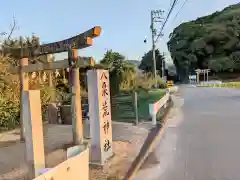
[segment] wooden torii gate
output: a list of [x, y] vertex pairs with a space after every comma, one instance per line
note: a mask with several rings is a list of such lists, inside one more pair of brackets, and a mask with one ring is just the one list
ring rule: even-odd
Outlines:
[[200, 83], [199, 76], [201, 74], [205, 75], [204, 76], [204, 83], [206, 78], [208, 82], [208, 74], [210, 71], [210, 69], [196, 69], [195, 71], [197, 75], [197, 84], [199, 84]]
[[[3, 47], [3, 54], [10, 54], [16, 58], [20, 58], [20, 66], [11, 68], [12, 73], [20, 73], [20, 78], [21, 90], [20, 88], [21, 96], [20, 112], [21, 132], [21, 140], [24, 140], [23, 123], [24, 123], [23, 110], [24, 105], [22, 103], [22, 99], [25, 92], [29, 90], [29, 84], [27, 73], [36, 71], [49, 70], [61, 69], [65, 68], [70, 67], [70, 77], [72, 77], [72, 81], [71, 84], [72, 88], [72, 92], [74, 92], [74, 97], [72, 100], [71, 105], [75, 111], [74, 116], [72, 120], [74, 125], [73, 135], [74, 141], [77, 144], [81, 142], [82, 136], [82, 122], [81, 105], [80, 92], [79, 71], [79, 67], [86, 65], [92, 64], [93, 60], [90, 58], [84, 58], [78, 57], [78, 49], [82, 49], [91, 46], [93, 42], [93, 38], [100, 36], [101, 32], [101, 26], [97, 26], [85, 32], [65, 40], [60, 41], [41, 45], [35, 44], [29, 48], [27, 45], [22, 44], [20, 48]], [[68, 60], [38, 64], [32, 64], [28, 65], [29, 57], [34, 57], [42, 55], [52, 54], [57, 53], [68, 52]]]
[[[72, 99], [71, 100], [72, 119], [73, 129], [73, 140], [74, 144], [82, 144], [83, 140], [82, 111], [81, 110], [80, 84], [79, 75], [79, 68], [84, 66], [93, 65], [94, 61], [91, 57], [78, 57], [78, 49], [82, 49], [91, 46], [93, 42], [93, 38], [100, 36], [101, 32], [101, 26], [97, 26], [89, 30], [76, 36], [61, 41], [40, 45], [37, 43], [30, 47], [21, 43], [21, 48], [17, 48], [3, 47], [2, 52], [5, 54], [10, 54], [14, 57], [20, 59], [20, 66], [10, 68], [11, 73], [19, 73], [20, 79], [20, 111], [21, 133], [21, 140], [25, 140], [26, 150], [26, 160], [33, 175], [36, 167], [39, 168], [39, 164], [45, 164], [44, 159], [44, 152], [43, 137], [38, 137], [43, 134], [41, 118], [37, 115], [42, 112], [39, 110], [40, 104], [40, 97], [34, 98], [39, 95], [39, 92], [29, 92], [29, 86], [28, 73], [32, 72], [48, 70], [49, 71], [60, 69], [69, 68], [69, 75], [71, 82]], [[29, 58], [38, 56], [64, 52], [68, 51], [68, 59], [59, 61], [34, 64], [28, 64]], [[29, 101], [27, 106], [25, 106], [24, 101], [25, 97], [32, 98], [30, 103]], [[38, 102], [33, 102], [36, 98]], [[34, 103], [38, 104], [35, 108]], [[31, 110], [25, 108], [32, 108]], [[50, 77], [52, 76], [50, 72]]]

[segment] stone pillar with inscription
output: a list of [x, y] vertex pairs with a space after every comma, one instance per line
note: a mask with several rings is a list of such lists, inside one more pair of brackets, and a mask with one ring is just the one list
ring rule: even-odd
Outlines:
[[110, 100], [109, 77], [109, 72], [106, 70], [90, 70], [87, 72], [88, 88], [89, 114], [90, 124], [90, 130], [91, 138], [90, 145], [91, 143], [90, 156], [90, 160], [92, 164], [103, 165], [108, 158], [112, 156], [113, 152], [112, 147], [112, 130], [111, 107]]

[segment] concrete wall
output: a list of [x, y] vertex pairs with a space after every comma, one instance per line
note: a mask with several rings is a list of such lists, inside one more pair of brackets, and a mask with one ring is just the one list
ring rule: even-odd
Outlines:
[[165, 105], [166, 105], [167, 101], [168, 101], [170, 96], [170, 92], [168, 90], [165, 95], [158, 101], [153, 104], [149, 104], [149, 112], [152, 118], [152, 124], [155, 125], [156, 125], [156, 117], [157, 113], [160, 109], [162, 107]]
[[209, 85], [218, 84], [222, 84], [222, 81], [217, 80], [215, 81], [211, 80], [213, 81], [202, 81], [201, 80], [200, 85]]
[[54, 180], [68, 180], [66, 179], [73, 180], [89, 180], [89, 150], [88, 148], [83, 151], [79, 153], [79, 154], [72, 157], [71, 157], [62, 163], [55, 167], [49, 170], [45, 173], [41, 175], [34, 179], [35, 180], [47, 180], [45, 179]]
[[169, 88], [168, 89], [170, 93], [177, 93], [179, 89], [178, 86], [174, 86]]

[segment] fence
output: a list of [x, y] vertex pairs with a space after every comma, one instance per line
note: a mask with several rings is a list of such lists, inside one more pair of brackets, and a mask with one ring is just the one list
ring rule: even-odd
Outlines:
[[[162, 92], [155, 95], [154, 100], [150, 97], [152, 94], [148, 92], [130, 93], [122, 93], [111, 97], [111, 104], [112, 120], [120, 122], [125, 122], [138, 124], [140, 120], [141, 121], [147, 121], [151, 120], [151, 116], [149, 113], [149, 104], [159, 100], [162, 95], [161, 93], [164, 93], [164, 91], [160, 91]], [[83, 119], [87, 119], [88, 117], [88, 112], [89, 108], [88, 103], [88, 98], [83, 96], [81, 100], [82, 104], [82, 115]], [[68, 111], [69, 111], [70, 114], [70, 108]]]
[[[128, 93], [124, 93], [114, 96], [111, 97], [111, 103], [112, 119], [116, 121], [120, 121], [124, 119], [128, 121], [130, 121], [138, 123], [139, 122], [135, 122], [138, 121], [137, 108], [136, 108], [138, 105], [137, 100], [138, 98], [134, 93], [135, 97], [132, 95]], [[87, 97], [81, 97], [82, 111], [82, 117], [83, 119], [87, 119], [88, 117], [89, 106]], [[60, 107], [59, 109], [59, 117], [60, 115]]]
[[[129, 122], [137, 124], [139, 123], [139, 119], [147, 119], [150, 117], [138, 112], [140, 102], [140, 98], [138, 93], [134, 92], [135, 93], [122, 93], [111, 97], [111, 104], [112, 120], [117, 121]], [[82, 109], [83, 115], [82, 113], [83, 118], [87, 118], [88, 114], [88, 102], [87, 98], [82, 98]]]
[[[138, 124], [139, 121], [147, 121], [151, 120], [151, 115], [149, 112], [149, 104], [160, 101], [159, 99], [163, 96], [166, 92], [162, 90], [153, 90], [155, 91], [146, 92], [142, 92], [131, 94], [124, 94], [118, 95], [112, 98], [112, 119], [116, 121], [122, 121], [133, 122], [137, 124]], [[158, 114], [164, 112], [164, 110], [160, 109]]]
[[138, 98], [139, 100], [137, 93], [135, 92], [134, 94], [124, 93], [114, 96], [111, 99], [111, 100], [112, 120], [120, 121], [124, 119], [124, 120], [131, 121], [137, 124], [138, 122]]

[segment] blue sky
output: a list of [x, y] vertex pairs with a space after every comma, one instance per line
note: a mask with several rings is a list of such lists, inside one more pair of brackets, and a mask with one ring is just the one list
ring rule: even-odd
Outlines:
[[[27, 36], [34, 33], [40, 37], [42, 42], [52, 42], [73, 36], [97, 25], [101, 26], [103, 30], [102, 35], [94, 40], [93, 46], [79, 51], [79, 56], [92, 56], [97, 60], [102, 58], [107, 49], [112, 49], [121, 53], [129, 59], [133, 59], [137, 60], [141, 58], [143, 54], [151, 48], [150, 19], [150, 13], [151, 9], [160, 9], [168, 11], [173, 0], [101, 0], [93, 0], [89, 1], [77, 0], [37, 0], [26, 0], [22, 1], [12, 0], [5, 0], [1, 2], [0, 13], [0, 31], [7, 31], [13, 16], [17, 19], [19, 30], [14, 33], [16, 37], [20, 35]], [[166, 43], [168, 39], [168, 35], [176, 26], [185, 21], [195, 19], [200, 16], [206, 15], [215, 11], [220, 10], [226, 6], [232, 4], [239, 2], [239, 0], [189, 0], [179, 14], [177, 18], [173, 20], [175, 15], [185, 0], [179, 0], [179, 1], [171, 17], [168, 22], [164, 31], [164, 36], [157, 45], [160, 50], [167, 53]], [[56, 59], [64, 58], [67, 54], [58, 54]], [[148, 38], [148, 43], [144, 45], [143, 40], [146, 35]]]

